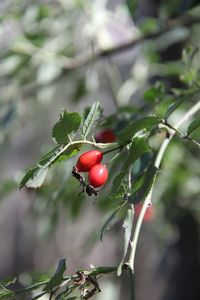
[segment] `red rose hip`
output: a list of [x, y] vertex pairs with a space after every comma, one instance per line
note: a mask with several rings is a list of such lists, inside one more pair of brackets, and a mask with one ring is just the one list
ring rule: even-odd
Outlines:
[[107, 180], [108, 176], [108, 171], [105, 165], [99, 164], [97, 164], [91, 168], [89, 172], [88, 178], [89, 184], [96, 188], [96, 187], [100, 187], [100, 186], [104, 185]]
[[106, 129], [102, 130], [103, 131], [97, 133], [95, 136], [95, 138], [96, 142], [101, 143], [111, 143], [115, 141], [116, 141], [116, 136], [111, 129]]
[[77, 162], [76, 167], [79, 173], [80, 172], [87, 172], [95, 165], [100, 163], [103, 157], [103, 153], [101, 151], [97, 150], [91, 150], [82, 154], [79, 158]]
[[[152, 221], [154, 219], [155, 213], [155, 209], [153, 205], [150, 205], [152, 206], [147, 207], [147, 209], [144, 216], [144, 220], [145, 222]], [[136, 216], [138, 217], [140, 214], [143, 204], [144, 203], [136, 203], [138, 204], [134, 205], [135, 213]]]

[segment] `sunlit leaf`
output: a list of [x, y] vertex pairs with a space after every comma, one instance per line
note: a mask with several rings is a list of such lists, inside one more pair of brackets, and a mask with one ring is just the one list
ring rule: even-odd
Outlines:
[[144, 129], [150, 129], [156, 125], [160, 122], [161, 122], [161, 118], [157, 116], [150, 116], [146, 117], [137, 121], [132, 122], [129, 126], [125, 128], [117, 134], [120, 142], [125, 142], [133, 138], [136, 133]]
[[77, 154], [80, 149], [81, 145], [80, 143], [70, 144], [71, 143], [67, 144], [68, 145], [57, 147], [55, 148], [41, 158], [37, 165], [39, 166], [29, 170], [24, 176], [20, 183], [20, 189], [26, 186], [30, 188], [36, 188], [41, 186], [44, 181], [48, 171], [49, 167], [58, 162], [61, 160], [66, 160]]
[[25, 175], [20, 183], [20, 189], [26, 185], [27, 187], [32, 188], [36, 188], [41, 186], [44, 181], [47, 174], [48, 169], [47, 168], [43, 168], [37, 167], [36, 168], [30, 169]]
[[85, 139], [89, 133], [91, 129], [92, 129], [99, 118], [100, 116], [101, 111], [101, 107], [99, 101], [95, 103], [94, 103], [91, 108], [81, 129], [81, 136]]
[[68, 145], [62, 146], [57, 147], [50, 151], [42, 157], [38, 163], [39, 166], [45, 168], [49, 167], [57, 162], [59, 162], [63, 160], [66, 160], [72, 157], [78, 153], [79, 152], [82, 145], [81, 143], [70, 144], [70, 142]]
[[70, 134], [74, 132], [77, 132], [80, 126], [82, 121], [82, 117], [79, 113], [75, 112], [71, 112], [63, 111], [60, 115], [60, 117], [58, 121], [54, 126], [52, 130], [52, 136], [58, 144], [65, 144], [69, 142], [70, 142], [71, 138], [70, 139]]

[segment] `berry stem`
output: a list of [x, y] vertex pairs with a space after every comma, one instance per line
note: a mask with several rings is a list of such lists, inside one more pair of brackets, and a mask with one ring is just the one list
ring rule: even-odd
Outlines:
[[103, 152], [103, 155], [110, 153], [114, 151], [120, 150], [120, 151], [130, 142], [127, 142], [127, 143], [123, 145], [119, 145], [110, 149]]

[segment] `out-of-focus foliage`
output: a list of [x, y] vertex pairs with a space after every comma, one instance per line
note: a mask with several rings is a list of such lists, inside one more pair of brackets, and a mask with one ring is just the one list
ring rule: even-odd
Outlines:
[[[98, 229], [98, 235], [101, 240], [111, 226], [122, 219], [124, 233], [124, 249], [121, 262], [117, 268], [83, 270], [71, 276], [65, 276], [66, 267], [65, 260], [61, 260], [54, 275], [45, 279], [33, 278], [33, 285], [28, 287], [26, 293], [31, 294], [34, 300], [48, 293], [57, 294], [56, 299], [75, 299], [79, 292], [78, 287], [83, 294], [87, 285], [94, 288], [94, 293], [98, 292], [98, 284], [94, 276], [115, 272], [121, 273], [131, 234], [131, 226], [133, 217], [130, 206], [143, 200], [154, 186], [153, 202], [160, 213], [155, 225], [155, 231], [162, 241], [162, 233], [170, 222], [179, 217], [182, 208], [189, 210], [200, 222], [199, 183], [200, 170], [198, 165], [200, 141], [200, 121], [197, 115], [184, 124], [174, 138], [165, 154], [161, 170], [152, 165], [161, 144], [182, 115], [199, 100], [200, 91], [199, 38], [190, 28], [190, 23], [182, 24], [181, 13], [188, 13], [189, 17], [198, 17], [199, 8], [196, 1], [172, 1], [160, 4], [157, 18], [139, 18], [138, 1], [130, 1], [115, 3], [111, 1], [50, 1], [3, 1], [0, 5], [1, 36], [0, 41], [0, 142], [3, 150], [15, 136], [27, 135], [31, 132], [35, 132], [35, 141], [39, 140], [42, 158], [26, 164], [26, 168], [35, 165], [23, 176], [24, 172], [22, 168], [7, 178], [2, 176], [0, 186], [0, 195], [2, 199], [17, 188], [20, 181], [20, 187], [26, 189], [35, 200], [32, 205], [32, 212], [47, 222], [47, 233], [51, 234], [59, 219], [61, 210], [67, 217], [78, 218], [88, 199], [87, 193], [80, 193], [82, 189], [71, 173], [73, 167], [76, 163], [78, 153], [96, 147], [107, 153], [102, 161], [109, 166], [109, 177], [107, 185], [101, 189], [96, 200], [96, 209], [102, 209], [106, 219]], [[94, 139], [95, 132], [110, 127], [117, 138], [115, 143], [96, 143]], [[178, 43], [183, 47], [182, 58], [164, 60], [167, 50]], [[14, 293], [7, 287], [12, 283], [1, 282], [0, 299], [14, 299]], [[138, 41], [128, 52], [116, 49], [133, 40]], [[43, 132], [49, 131], [49, 136], [52, 128], [52, 142], [43, 136]], [[64, 107], [57, 122], [58, 115], [62, 107]], [[133, 23], [137, 15], [137, 27]], [[170, 22], [172, 16], [178, 18]], [[107, 108], [113, 113], [108, 115]]]

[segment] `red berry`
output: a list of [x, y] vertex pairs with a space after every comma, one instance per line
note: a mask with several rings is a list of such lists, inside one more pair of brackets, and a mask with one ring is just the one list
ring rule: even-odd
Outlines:
[[103, 157], [103, 153], [101, 151], [97, 150], [92, 150], [84, 153], [80, 156], [77, 162], [76, 167], [79, 173], [80, 172], [87, 172], [95, 165], [101, 162], [101, 161]]
[[95, 164], [97, 165], [93, 166], [89, 172], [88, 178], [89, 184], [93, 186], [94, 187], [99, 187], [103, 185], [104, 185], [107, 180], [108, 176], [108, 171], [105, 165], [99, 164]]
[[[155, 209], [153, 205], [152, 205], [148, 207], [145, 213], [144, 217], [144, 221], [147, 222], [153, 220], [155, 215]], [[135, 215], [138, 217], [141, 211], [143, 204], [144, 203], [139, 203], [134, 206], [135, 211]]]
[[105, 129], [95, 135], [95, 138], [96, 142], [101, 143], [111, 143], [115, 141], [116, 141], [116, 136], [111, 129]]

